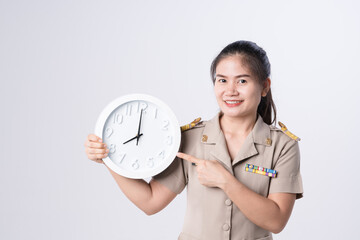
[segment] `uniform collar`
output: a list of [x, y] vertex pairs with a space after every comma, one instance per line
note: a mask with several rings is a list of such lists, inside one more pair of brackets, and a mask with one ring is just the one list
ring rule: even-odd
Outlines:
[[258, 154], [255, 144], [259, 144], [267, 146], [271, 146], [270, 129], [268, 125], [263, 121], [262, 117], [258, 113], [257, 120], [253, 128], [246, 138], [243, 144], [236, 157], [231, 164], [231, 159], [229, 155], [224, 135], [221, 129], [219, 119], [222, 113], [218, 113], [215, 117], [206, 123], [203, 133], [201, 141], [204, 145], [205, 144], [215, 145], [215, 148], [209, 153], [213, 156], [222, 162], [227, 166], [230, 167], [245, 159]]

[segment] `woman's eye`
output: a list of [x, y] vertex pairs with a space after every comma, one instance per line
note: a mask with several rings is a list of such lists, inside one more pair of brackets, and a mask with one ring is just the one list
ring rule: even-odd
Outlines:
[[219, 79], [218, 81], [222, 83], [225, 83], [226, 81], [226, 79]]
[[239, 83], [243, 84], [247, 82], [246, 80], [242, 79], [241, 80], [240, 78]]

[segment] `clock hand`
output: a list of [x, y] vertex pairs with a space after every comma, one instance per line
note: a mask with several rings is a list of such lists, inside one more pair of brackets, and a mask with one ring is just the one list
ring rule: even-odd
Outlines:
[[144, 134], [141, 133], [139, 136], [137, 135], [134, 137], [130, 139], [123, 143], [124, 144], [125, 144], [135, 139], [137, 139]]
[[138, 142], [140, 137], [140, 133], [141, 123], [143, 110], [142, 108], [141, 111], [140, 117], [138, 130], [137, 137], [137, 141], [136, 145], [138, 145]]

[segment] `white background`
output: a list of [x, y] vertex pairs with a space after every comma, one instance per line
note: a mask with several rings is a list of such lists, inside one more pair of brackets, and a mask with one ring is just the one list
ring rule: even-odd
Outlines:
[[218, 110], [213, 94], [209, 71], [211, 61], [223, 47], [234, 41], [242, 39], [254, 41], [267, 51], [272, 67], [272, 90], [278, 110], [278, 120], [284, 122], [290, 130], [301, 138], [300, 146], [302, 159], [301, 166], [305, 193], [303, 199], [297, 201], [287, 227], [274, 239], [354, 239], [357, 235], [360, 196], [358, 183], [360, 166], [358, 153], [360, 132], [358, 125], [360, 114], [359, 105], [360, 4], [355, 1], [109, 1], [50, 1], [0, 0], [0, 104], [1, 108], [0, 129], [0, 239], [176, 239], [182, 227], [186, 203], [185, 191], [161, 213], [148, 217], [126, 199], [105, 167], [86, 159], [83, 144], [87, 135], [93, 132], [96, 120], [101, 111], [111, 100], [128, 93], [147, 93], [162, 99], [173, 109], [182, 125], [200, 116], [204, 119], [212, 118]]

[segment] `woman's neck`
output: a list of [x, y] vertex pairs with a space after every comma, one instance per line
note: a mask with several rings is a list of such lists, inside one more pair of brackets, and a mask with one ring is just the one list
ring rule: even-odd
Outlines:
[[225, 115], [220, 116], [220, 120], [219, 120], [221, 128], [225, 135], [226, 134], [237, 135], [246, 136], [250, 133], [254, 126], [256, 122], [257, 118], [257, 113], [253, 114], [255, 115], [251, 115], [244, 117], [229, 117]]

